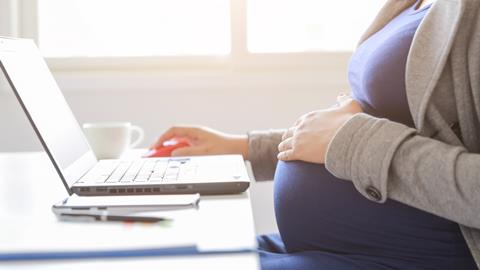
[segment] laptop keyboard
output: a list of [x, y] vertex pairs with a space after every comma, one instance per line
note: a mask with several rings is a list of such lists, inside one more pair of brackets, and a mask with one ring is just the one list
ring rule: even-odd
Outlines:
[[133, 161], [105, 160], [100, 161], [99, 164], [86, 174], [79, 182], [83, 182], [92, 181], [96, 183], [130, 183], [163, 182], [175, 182], [181, 174], [183, 177], [196, 175], [196, 166], [188, 159], [175, 159], [167, 160], [163, 159], [159, 160], [151, 159], [141, 159]]

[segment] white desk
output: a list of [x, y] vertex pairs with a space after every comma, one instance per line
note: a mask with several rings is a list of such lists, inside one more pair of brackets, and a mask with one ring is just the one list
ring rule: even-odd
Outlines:
[[[12, 217], [12, 220], [29, 217], [48, 222], [57, 222], [51, 210], [51, 205], [66, 197], [67, 193], [46, 154], [42, 153], [0, 153], [0, 217]], [[258, 256], [254, 253], [247, 253], [243, 254], [187, 257], [159, 257], [119, 259], [51, 261], [41, 262], [0, 264], [0, 269], [6, 266], [10, 269], [126, 269], [243, 269], [259, 269]], [[206, 196], [201, 199], [198, 215], [201, 220], [200, 224], [194, 224], [201, 234], [203, 240], [208, 241], [215, 245], [226, 241], [247, 248], [255, 248], [255, 232], [249, 196], [248, 192], [240, 195], [222, 196]]]

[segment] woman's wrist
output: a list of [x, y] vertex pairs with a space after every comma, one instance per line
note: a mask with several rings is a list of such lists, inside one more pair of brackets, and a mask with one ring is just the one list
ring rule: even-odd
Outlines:
[[363, 110], [359, 102], [354, 99], [350, 96], [343, 96], [338, 98], [337, 97], [338, 107], [341, 107], [344, 111], [352, 114], [352, 115], [363, 112]]
[[246, 135], [235, 135], [228, 139], [231, 141], [229, 143], [231, 147], [232, 152], [236, 154], [241, 154], [246, 161], [248, 157], [248, 136]]
[[353, 114], [352, 115], [363, 112], [363, 109], [360, 103], [356, 100], [349, 94], [341, 93], [337, 96], [336, 105], [333, 107], [342, 108], [345, 112]]

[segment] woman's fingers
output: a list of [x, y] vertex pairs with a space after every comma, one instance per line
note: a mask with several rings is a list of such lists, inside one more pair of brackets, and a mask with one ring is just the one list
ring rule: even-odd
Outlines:
[[286, 140], [288, 138], [292, 137], [295, 131], [296, 127], [292, 127], [290, 128], [286, 131], [284, 133], [282, 136], [282, 141]]
[[312, 117], [312, 115], [316, 112], [309, 112], [305, 114], [304, 113], [301, 117], [300, 116], [297, 120], [294, 125], [294, 127], [297, 127], [301, 125], [303, 121], [304, 122], [307, 119], [311, 117]]
[[171, 139], [175, 137], [192, 137], [196, 131], [198, 129], [191, 127], [182, 127], [177, 126], [169, 128], [165, 133], [164, 133], [160, 136], [158, 140], [150, 147], [150, 149], [154, 149], [162, 146], [164, 142]]
[[281, 152], [285, 151], [292, 148], [293, 146], [293, 139], [294, 138], [290, 137], [281, 142], [278, 146], [278, 151]]
[[284, 161], [290, 161], [294, 159], [294, 155], [293, 149], [291, 149], [284, 151], [280, 152], [277, 156], [278, 159]]
[[277, 156], [278, 159], [284, 161], [289, 161], [294, 159], [294, 151], [293, 146], [294, 148], [293, 141], [293, 137], [289, 137], [280, 143], [278, 147], [279, 153]]
[[287, 161], [292, 160], [293, 156], [293, 136], [296, 129], [296, 127], [291, 127], [284, 133], [282, 137], [282, 141], [278, 146], [279, 153], [277, 156], [278, 159], [283, 161]]

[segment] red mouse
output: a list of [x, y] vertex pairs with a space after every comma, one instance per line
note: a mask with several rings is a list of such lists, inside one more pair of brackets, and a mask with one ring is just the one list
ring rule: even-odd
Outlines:
[[169, 140], [164, 142], [162, 146], [152, 149], [151, 149], [143, 156], [146, 157], [170, 157], [172, 153], [174, 150], [179, 148], [191, 146], [187, 139], [181, 138], [173, 138]]

